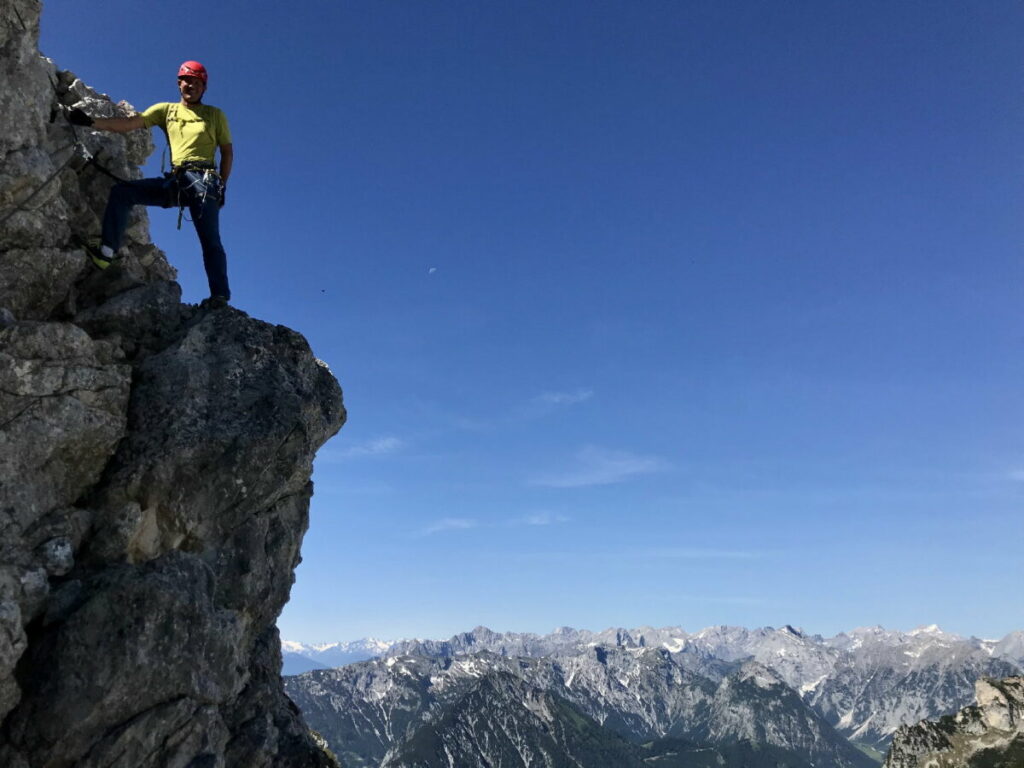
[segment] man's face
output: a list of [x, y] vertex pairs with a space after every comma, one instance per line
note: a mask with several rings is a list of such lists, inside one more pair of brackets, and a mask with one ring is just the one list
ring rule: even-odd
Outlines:
[[205, 90], [205, 86], [200, 78], [191, 76], [183, 76], [178, 78], [178, 84], [182, 99], [187, 104], [199, 103]]

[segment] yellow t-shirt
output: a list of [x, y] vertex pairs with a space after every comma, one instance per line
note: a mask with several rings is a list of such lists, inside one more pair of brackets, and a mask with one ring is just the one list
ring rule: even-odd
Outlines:
[[191, 109], [178, 103], [158, 103], [150, 107], [142, 113], [146, 127], [158, 126], [165, 130], [170, 148], [172, 164], [177, 165], [186, 162], [214, 162], [216, 148], [232, 143], [228, 122], [223, 112], [216, 107], [200, 104]]

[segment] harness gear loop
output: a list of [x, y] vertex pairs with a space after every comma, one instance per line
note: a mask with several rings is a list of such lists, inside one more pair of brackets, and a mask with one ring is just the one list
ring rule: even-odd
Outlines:
[[[166, 174], [175, 185], [176, 199], [178, 210], [177, 229], [180, 230], [187, 202], [183, 198], [183, 194], [202, 182], [202, 197], [200, 201], [200, 217], [208, 195], [212, 179], [220, 180], [220, 176], [214, 164], [202, 161], [187, 161], [173, 167], [170, 173]], [[202, 176], [193, 180], [184, 187], [182, 183], [182, 176], [189, 171], [202, 171]]]

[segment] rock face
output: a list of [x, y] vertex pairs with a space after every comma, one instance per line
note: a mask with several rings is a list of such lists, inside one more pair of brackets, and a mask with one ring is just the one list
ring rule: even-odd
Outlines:
[[37, 54], [39, 6], [35, 0], [4, 0], [0, 7], [0, 765], [12, 768], [200, 768], [333, 766], [335, 761], [314, 741], [280, 684], [280, 647], [275, 622], [289, 594], [308, 517], [313, 455], [345, 422], [340, 387], [300, 335], [230, 308], [208, 311], [181, 304], [174, 271], [148, 237], [146, 213], [137, 208], [120, 261], [101, 274], [74, 245], [76, 239], [97, 232], [111, 179], [86, 162], [86, 150], [119, 177], [133, 177], [153, 146], [144, 131], [125, 136], [73, 129], [60, 117], [49, 121], [55, 103], [79, 106], [94, 115], [125, 114], [130, 106], [114, 104]]
[[896, 734], [885, 763], [885, 768], [1014, 768], [1024, 765], [1024, 677], [1011, 677], [1000, 680], [982, 679], [976, 683], [977, 704], [962, 709], [955, 715], [944, 717], [937, 721], [922, 721], [916, 725], [903, 727]]

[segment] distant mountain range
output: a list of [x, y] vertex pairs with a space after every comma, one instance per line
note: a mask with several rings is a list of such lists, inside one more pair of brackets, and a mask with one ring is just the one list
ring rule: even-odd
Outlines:
[[[747, 744], [751, 751], [785, 758], [785, 766], [827, 765], [836, 768], [867, 768], [876, 764], [839, 735], [773, 672], [755, 662], [747, 662], [717, 683], [679, 667], [667, 650], [594, 646], [576, 656], [532, 659], [499, 656], [486, 651], [459, 657], [392, 656], [332, 670], [320, 670], [285, 679], [286, 691], [346, 766], [405, 768], [415, 766], [546, 765], [545, 755], [556, 764], [574, 765], [570, 757], [588, 767], [644, 765], [644, 744], [652, 754], [680, 753], [705, 756], [714, 766], [725, 751]], [[510, 756], [519, 755], [521, 762], [508, 762]]]
[[392, 641], [382, 641], [370, 638], [365, 638], [357, 641], [310, 644], [284, 640], [281, 642], [283, 661], [282, 674], [286, 676], [298, 674], [315, 669], [335, 668], [385, 655], [397, 643]]
[[[315, 646], [287, 643], [284, 652], [325, 667], [360, 655], [377, 657], [341, 669], [316, 671], [286, 679], [286, 688], [314, 729], [322, 733], [347, 766], [448, 766], [441, 755], [458, 753], [475, 765], [469, 754], [483, 744], [531, 752], [540, 765], [550, 750], [576, 755], [576, 764], [587, 765], [582, 744], [594, 746], [596, 765], [633, 765], [623, 757], [616, 763], [601, 763], [596, 754], [617, 754], [620, 746], [642, 765], [725, 765], [810, 765], [849, 768], [877, 764], [897, 728], [954, 711], [970, 703], [978, 678], [1018, 675], [1024, 666], [1024, 631], [995, 641], [966, 638], [930, 626], [903, 633], [873, 627], [825, 638], [787, 626], [782, 628], [713, 627], [690, 634], [679, 628], [590, 631], [561, 628], [548, 635], [497, 633], [481, 627], [443, 641], [365, 641]], [[509, 701], [487, 712], [511, 729], [499, 739], [497, 720], [475, 721], [485, 732], [470, 732], [468, 701], [496, 701], [504, 695]], [[546, 703], [533, 709], [512, 701], [526, 690], [528, 699]], [[554, 728], [565, 742], [554, 748], [549, 738]]]

